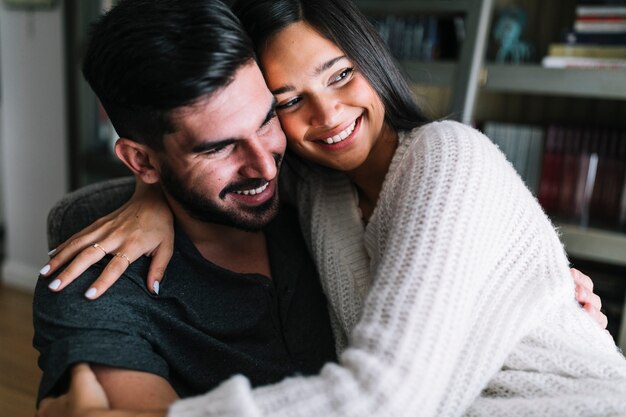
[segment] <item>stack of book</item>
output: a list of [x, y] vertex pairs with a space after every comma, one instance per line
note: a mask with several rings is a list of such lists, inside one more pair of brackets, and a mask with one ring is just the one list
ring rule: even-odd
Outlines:
[[541, 159], [543, 154], [544, 142], [544, 132], [540, 127], [523, 125], [492, 122], [487, 122], [483, 128], [484, 134], [493, 141], [507, 157], [534, 195], [538, 194], [541, 166]]
[[574, 67], [585, 68], [611, 68], [626, 69], [626, 0], [603, 0], [595, 1], [585, 0], [576, 7], [576, 19], [573, 25], [573, 31], [567, 34], [565, 43], [551, 44], [547, 55], [542, 62], [545, 67], [560, 68]]
[[577, 127], [552, 125], [545, 130], [537, 127], [488, 122], [484, 127], [485, 134], [502, 150], [536, 196], [546, 212], [557, 219], [586, 226], [591, 226], [626, 229], [626, 128], [622, 130], [590, 127]]
[[465, 35], [465, 28], [462, 16], [401, 16], [391, 14], [380, 16], [370, 16], [370, 20], [386, 43], [397, 60], [419, 60], [423, 61], [457, 59], [459, 51]]

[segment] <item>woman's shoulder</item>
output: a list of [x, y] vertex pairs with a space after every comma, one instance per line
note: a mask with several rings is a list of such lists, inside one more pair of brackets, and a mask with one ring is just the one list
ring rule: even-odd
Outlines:
[[426, 144], [431, 143], [440, 143], [444, 144], [453, 143], [466, 143], [468, 140], [480, 142], [489, 141], [484, 134], [473, 127], [456, 121], [448, 120], [436, 121], [428, 123], [405, 133], [404, 138], [417, 143], [422, 142]]
[[503, 159], [497, 148], [486, 136], [476, 129], [468, 125], [454, 121], [438, 121], [429, 123], [409, 131], [403, 132], [400, 136], [400, 145], [398, 149], [398, 155], [404, 155], [400, 159], [406, 160], [427, 159], [432, 163], [446, 163], [455, 162], [466, 164], [476, 161], [487, 162]]

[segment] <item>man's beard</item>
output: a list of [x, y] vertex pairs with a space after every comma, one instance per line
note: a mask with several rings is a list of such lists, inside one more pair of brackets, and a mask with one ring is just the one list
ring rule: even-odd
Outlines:
[[[217, 204], [184, 183], [173, 171], [165, 161], [161, 166], [161, 183], [163, 187], [183, 208], [191, 217], [204, 222], [224, 225], [251, 232], [260, 231], [277, 215], [279, 207], [278, 187], [275, 193], [268, 201], [256, 206], [245, 206], [228, 210], [218, 206]], [[244, 181], [230, 185], [224, 190], [240, 190], [256, 188], [265, 183], [266, 181], [256, 179]], [[281, 157], [277, 155], [276, 160], [279, 167]], [[222, 192], [220, 198], [226, 194]]]

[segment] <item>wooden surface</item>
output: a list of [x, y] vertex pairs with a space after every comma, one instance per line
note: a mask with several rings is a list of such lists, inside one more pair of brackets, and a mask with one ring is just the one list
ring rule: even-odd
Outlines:
[[5, 287], [0, 282], [0, 417], [33, 417], [35, 413], [35, 402], [40, 373], [36, 363], [38, 355], [32, 345], [33, 330], [32, 321], [32, 294]]

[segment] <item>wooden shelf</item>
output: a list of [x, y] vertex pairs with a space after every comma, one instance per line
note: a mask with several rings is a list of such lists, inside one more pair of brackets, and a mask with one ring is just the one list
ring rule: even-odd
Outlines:
[[591, 228], [584, 228], [579, 226], [566, 224], [558, 224], [561, 235], [561, 239], [569, 256], [621, 266], [626, 266], [626, 234]]
[[487, 64], [486, 69], [485, 83], [481, 86], [484, 90], [528, 94], [553, 95], [624, 100], [626, 96], [626, 70], [596, 69], [559, 69], [547, 68], [537, 65], [517, 65]]

